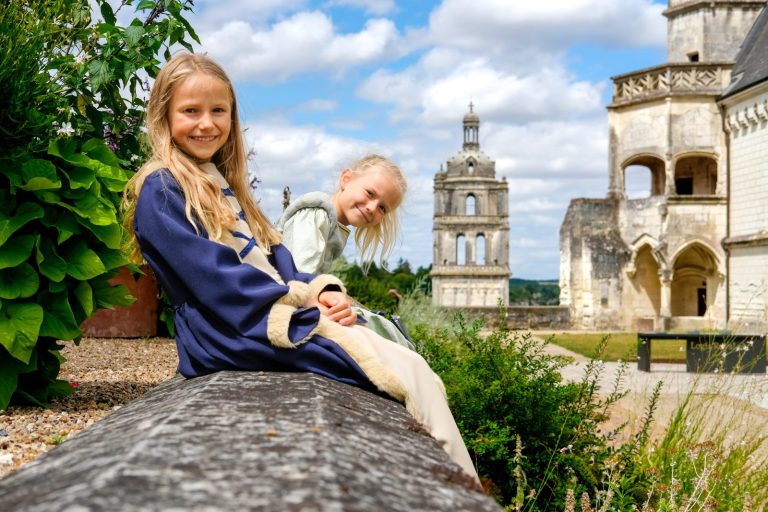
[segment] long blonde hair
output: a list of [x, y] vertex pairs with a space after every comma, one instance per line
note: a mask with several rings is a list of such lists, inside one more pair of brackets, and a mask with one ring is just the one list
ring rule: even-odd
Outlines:
[[137, 201], [145, 180], [151, 173], [164, 168], [168, 170], [179, 184], [186, 201], [186, 217], [197, 231], [196, 218], [212, 240], [222, 241], [229, 237], [237, 219], [218, 184], [198, 166], [194, 159], [177, 147], [172, 138], [168, 121], [169, 104], [176, 87], [191, 75], [199, 72], [219, 79], [226, 85], [231, 100], [232, 124], [228, 139], [211, 160], [228, 182], [245, 215], [245, 219], [260, 247], [268, 254], [272, 245], [280, 243], [280, 236], [253, 199], [248, 182], [247, 159], [238, 113], [236, 97], [231, 80], [217, 63], [205, 55], [199, 54], [181, 53], [171, 58], [157, 75], [147, 104], [146, 119], [147, 132], [151, 150], [151, 157], [128, 182], [123, 197], [124, 222], [132, 242], [131, 261], [142, 263], [143, 258], [136, 243], [133, 221]]
[[382, 267], [386, 267], [385, 263], [394, 246], [399, 228], [399, 221], [398, 208], [407, 191], [407, 183], [403, 174], [399, 167], [386, 157], [374, 154], [370, 154], [354, 162], [349, 168], [355, 178], [359, 177], [372, 170], [382, 170], [388, 174], [399, 193], [399, 200], [397, 204], [391, 205], [389, 209], [384, 215], [381, 222], [375, 225], [367, 225], [361, 228], [355, 228], [355, 243], [359, 251], [363, 270], [367, 271], [375, 257], [377, 250], [381, 248], [379, 262]]

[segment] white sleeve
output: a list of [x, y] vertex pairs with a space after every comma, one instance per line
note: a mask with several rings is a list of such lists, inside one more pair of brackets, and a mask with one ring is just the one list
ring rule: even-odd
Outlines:
[[331, 225], [327, 212], [322, 208], [303, 208], [295, 213], [291, 218], [286, 221], [283, 227], [283, 243], [292, 254], [296, 266], [299, 272], [315, 274], [319, 272], [323, 262]]

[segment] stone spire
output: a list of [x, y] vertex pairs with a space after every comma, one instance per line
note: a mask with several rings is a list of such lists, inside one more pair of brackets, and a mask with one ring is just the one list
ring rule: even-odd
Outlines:
[[463, 150], [479, 150], [479, 130], [480, 120], [478, 115], [473, 112], [473, 103], [469, 102], [469, 112], [465, 115], [463, 120], [464, 134]]

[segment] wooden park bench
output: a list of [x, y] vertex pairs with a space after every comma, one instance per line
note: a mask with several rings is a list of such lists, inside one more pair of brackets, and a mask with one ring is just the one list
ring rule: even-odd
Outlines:
[[638, 346], [638, 370], [650, 373], [651, 355], [651, 341], [685, 340], [686, 362], [686, 372], [756, 373], [766, 373], [765, 335], [758, 334], [702, 333], [639, 332], [637, 338]]

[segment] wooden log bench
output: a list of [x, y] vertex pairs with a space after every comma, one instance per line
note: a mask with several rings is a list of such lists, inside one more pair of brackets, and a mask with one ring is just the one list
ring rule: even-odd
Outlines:
[[640, 332], [637, 336], [638, 370], [650, 373], [651, 355], [651, 342], [655, 340], [662, 341], [681, 340], [685, 341], [686, 361], [686, 371], [702, 373], [707, 372], [738, 373], [766, 373], [765, 334], [698, 333]]
[[236, 511], [245, 510], [284, 511], [501, 511], [501, 507], [474, 484], [399, 403], [317, 375], [306, 373], [221, 372], [192, 380], [173, 378], [0, 481], [0, 511], [124, 511], [175, 510]]

